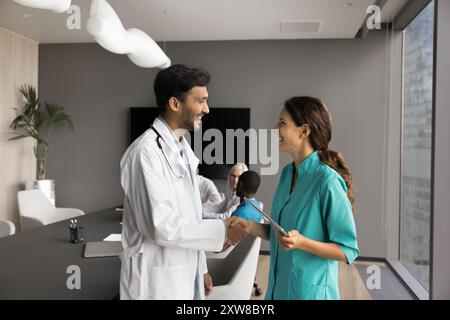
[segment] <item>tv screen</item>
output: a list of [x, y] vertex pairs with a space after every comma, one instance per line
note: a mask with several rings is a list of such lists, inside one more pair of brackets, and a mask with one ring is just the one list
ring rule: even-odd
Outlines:
[[[250, 127], [250, 108], [210, 108], [210, 113], [203, 117], [202, 123], [201, 148], [203, 155], [206, 147], [215, 141], [213, 136], [209, 141], [204, 141], [203, 134], [209, 129], [215, 129], [219, 130], [223, 138], [223, 147], [222, 154], [223, 164], [217, 163], [210, 164], [202, 163], [203, 157], [199, 166], [200, 174], [211, 179], [227, 179], [229, 170], [239, 159], [237, 153], [238, 146], [236, 138], [232, 141], [226, 141], [226, 129], [242, 129], [245, 133]], [[160, 114], [156, 107], [131, 107], [129, 113], [129, 145], [143, 133], [150, 128], [155, 118]], [[227, 163], [227, 155], [226, 144], [233, 143], [234, 147], [234, 158], [232, 163]], [[249, 141], [247, 137], [245, 140], [245, 163], [249, 166]], [[194, 151], [197, 143], [199, 143], [199, 139], [195, 137], [191, 131], [191, 146]], [[211, 154], [214, 158], [215, 154], [214, 149]], [[198, 158], [201, 155], [196, 154]]]

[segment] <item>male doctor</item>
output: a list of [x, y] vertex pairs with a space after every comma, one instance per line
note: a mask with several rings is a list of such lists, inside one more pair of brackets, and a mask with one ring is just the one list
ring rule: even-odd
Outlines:
[[212, 281], [207, 271], [206, 259], [204, 251], [220, 251], [225, 243], [235, 244], [245, 236], [242, 230], [229, 228], [229, 221], [213, 220], [203, 220], [201, 200], [196, 175], [196, 169], [199, 161], [183, 136], [188, 130], [194, 130], [200, 127], [202, 117], [209, 113], [207, 85], [211, 76], [205, 71], [183, 65], [174, 65], [157, 73], [154, 85], [154, 89], [160, 116], [154, 120], [153, 126], [138, 138], [127, 150], [121, 160], [121, 184], [125, 194], [124, 205], [122, 239], [124, 251], [121, 255], [120, 299], [201, 299], [212, 290]]

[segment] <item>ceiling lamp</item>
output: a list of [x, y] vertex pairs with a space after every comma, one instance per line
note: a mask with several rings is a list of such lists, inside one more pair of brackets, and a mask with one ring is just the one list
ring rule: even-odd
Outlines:
[[126, 30], [113, 8], [104, 0], [92, 0], [91, 7], [90, 17], [87, 23], [87, 30], [103, 48], [117, 54], [127, 54], [131, 61], [140, 67], [151, 68], [157, 67], [162, 69], [170, 66], [171, 61], [151, 37], [141, 30], [133, 28]]
[[51, 10], [57, 13], [61, 13], [66, 11], [70, 7], [71, 3], [71, 0], [14, 0], [15, 2], [20, 4], [26, 6], [38, 9], [42, 9]]

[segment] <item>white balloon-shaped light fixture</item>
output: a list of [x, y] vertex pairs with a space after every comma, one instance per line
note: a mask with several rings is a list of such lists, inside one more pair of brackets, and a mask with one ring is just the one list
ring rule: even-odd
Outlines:
[[51, 10], [57, 13], [61, 13], [64, 12], [69, 9], [69, 8], [71, 4], [71, 0], [14, 0], [15, 2], [20, 4], [26, 6], [38, 9], [42, 9]]
[[90, 17], [87, 23], [87, 30], [103, 48], [117, 54], [127, 54], [131, 61], [140, 67], [151, 68], [157, 67], [160, 68], [166, 68], [170, 66], [171, 61], [151, 37], [141, 30], [133, 28], [126, 30], [120, 20], [113, 8], [104, 0], [93, 0], [91, 4], [91, 10]]

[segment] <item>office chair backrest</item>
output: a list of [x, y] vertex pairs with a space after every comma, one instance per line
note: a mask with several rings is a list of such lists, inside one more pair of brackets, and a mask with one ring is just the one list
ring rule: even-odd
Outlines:
[[261, 238], [249, 236], [246, 238], [251, 239], [251, 246], [247, 252], [242, 262], [231, 279], [230, 284], [236, 288], [236, 292], [240, 294], [236, 294], [234, 299], [242, 300], [240, 299], [248, 300], [250, 299], [256, 273], [257, 266], [260, 249], [261, 242]]
[[0, 219], [0, 238], [8, 236], [15, 234], [15, 226], [13, 222], [6, 220]]
[[26, 191], [20, 191], [18, 194], [19, 211], [21, 220], [21, 225], [23, 231], [69, 219], [84, 215], [84, 212], [78, 209], [72, 208], [56, 208], [44, 194], [39, 190], [28, 190]]
[[51, 217], [55, 209], [55, 207], [46, 197], [40, 190], [28, 190], [24, 191], [18, 191], [18, 199], [19, 211], [23, 229], [29, 229], [38, 226], [47, 224]]
[[210, 300], [250, 300], [255, 278], [261, 241], [261, 238], [248, 235], [245, 239], [240, 241], [228, 255], [225, 259], [209, 258], [207, 260], [209, 272], [214, 280], [214, 289], [212, 293], [207, 299]]

